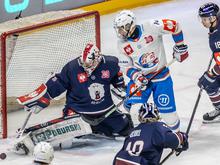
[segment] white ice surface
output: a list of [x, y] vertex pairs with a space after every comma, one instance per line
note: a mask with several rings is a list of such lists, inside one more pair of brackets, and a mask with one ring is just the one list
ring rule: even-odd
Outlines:
[[[211, 52], [208, 45], [208, 33], [207, 29], [203, 28], [198, 19], [197, 14], [199, 6], [208, 1], [204, 0], [177, 0], [175, 1], [160, 4], [140, 7], [132, 10], [136, 14], [138, 22], [143, 22], [147, 19], [154, 18], [168, 18], [175, 19], [180, 23], [184, 33], [186, 43], [188, 44], [190, 57], [184, 63], [176, 63], [171, 66], [171, 73], [173, 77], [177, 110], [181, 119], [181, 130], [185, 131], [200, 88], [196, 86], [199, 77], [200, 77], [206, 69], [211, 56]], [[220, 159], [219, 155], [220, 151], [220, 130], [219, 132], [220, 124], [203, 125], [201, 120], [204, 113], [213, 109], [213, 108], [205, 92], [203, 92], [190, 133], [190, 148], [187, 152], [183, 152], [179, 157], [173, 156], [163, 164], [176, 165], [219, 165]], [[122, 140], [115, 141], [103, 140], [99, 142], [90, 143], [88, 146], [83, 146], [73, 149], [55, 152], [55, 158], [53, 162], [54, 165], [71, 165], [75, 164], [80, 165], [111, 165], [114, 155], [122, 147]], [[117, 54], [116, 47], [116, 38], [112, 24], [116, 13], [102, 16], [101, 21], [101, 31], [102, 51], [104, 54], [115, 55]], [[6, 151], [12, 140], [0, 140], [0, 152], [8, 152], [8, 157], [4, 160], [0, 160], [0, 165], [27, 165], [32, 163], [32, 156], [18, 156]], [[173, 42], [171, 36], [164, 36], [164, 41], [168, 59], [171, 59]], [[15, 116], [22, 116], [25, 118], [24, 113], [19, 112], [10, 116], [9, 121], [14, 123], [11, 127], [10, 125], [12, 131], [20, 126], [22, 121], [17, 121]], [[44, 115], [43, 113], [31, 118], [36, 122], [44, 120]], [[55, 116], [62, 107], [57, 110], [51, 110], [51, 119]], [[211, 0], [219, 5], [220, 5], [220, 0]], [[163, 153], [165, 155], [171, 150], [167, 150]]]

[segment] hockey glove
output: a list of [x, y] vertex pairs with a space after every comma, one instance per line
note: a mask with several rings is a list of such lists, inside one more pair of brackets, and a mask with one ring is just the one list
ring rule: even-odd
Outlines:
[[205, 89], [207, 92], [213, 88], [214, 89], [216, 89], [220, 87], [220, 86], [216, 80], [216, 76], [213, 75], [209, 72], [205, 72], [201, 77], [198, 82], [198, 86], [201, 88]]
[[50, 105], [50, 99], [51, 99], [47, 91], [47, 86], [44, 84], [43, 84], [34, 91], [26, 95], [18, 97], [17, 100], [20, 103], [18, 104], [24, 105], [24, 109], [28, 111], [34, 111], [32, 112], [36, 114], [38, 113], [43, 109]]
[[142, 91], [146, 90], [148, 82], [148, 79], [143, 76], [142, 74], [138, 74], [134, 80], [134, 82], [136, 86], [136, 88], [138, 88], [143, 87], [141, 89]]
[[179, 138], [181, 143], [175, 150], [176, 152], [180, 152], [185, 151], [187, 150], [189, 146], [188, 141], [188, 135], [186, 133], [182, 132], [177, 132], [179, 133], [176, 133]]
[[112, 94], [116, 96], [118, 99], [122, 99], [126, 97], [126, 89], [122, 87], [117, 87], [119, 88], [112, 88], [111, 90]]
[[173, 48], [173, 57], [176, 58], [177, 61], [180, 62], [184, 61], [188, 56], [188, 49], [187, 51], [188, 47], [188, 46], [183, 44], [181, 45], [175, 45]]

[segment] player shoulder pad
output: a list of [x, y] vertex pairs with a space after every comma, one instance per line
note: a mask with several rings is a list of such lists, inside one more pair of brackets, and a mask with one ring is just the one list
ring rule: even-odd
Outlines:
[[108, 64], [117, 65], [119, 61], [117, 57], [108, 55], [103, 55], [104, 62], [106, 62]]
[[79, 59], [79, 57], [76, 58], [68, 62], [64, 67], [69, 68], [76, 68], [80, 66], [81, 66]]

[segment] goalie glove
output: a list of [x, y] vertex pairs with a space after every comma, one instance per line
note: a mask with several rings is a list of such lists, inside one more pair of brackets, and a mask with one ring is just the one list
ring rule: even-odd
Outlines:
[[176, 58], [177, 61], [180, 62], [184, 61], [188, 56], [188, 49], [187, 51], [188, 47], [188, 46], [183, 44], [181, 45], [175, 45], [173, 48], [173, 57]]
[[112, 88], [111, 91], [113, 95], [114, 95], [119, 99], [124, 99], [126, 96], [126, 89], [122, 87], [117, 87], [119, 88]]
[[32, 112], [36, 114], [38, 113], [43, 109], [50, 105], [50, 99], [51, 99], [48, 92], [47, 91], [47, 86], [45, 84], [41, 84], [41, 86], [39, 87], [34, 91], [26, 95], [18, 97], [17, 100], [19, 104], [24, 105], [24, 109], [28, 111], [34, 111]]

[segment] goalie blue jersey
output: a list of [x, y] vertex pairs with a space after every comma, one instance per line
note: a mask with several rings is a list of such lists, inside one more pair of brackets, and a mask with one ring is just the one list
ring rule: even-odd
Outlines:
[[142, 123], [140, 124], [135, 128], [131, 132], [129, 136], [125, 139], [124, 144], [121, 150], [116, 155], [114, 160], [113, 165], [159, 165], [160, 159], [164, 148], [170, 148], [174, 149], [178, 147], [179, 143], [179, 141], [178, 136], [174, 133], [162, 122], [153, 122], [151, 123]]
[[65, 109], [71, 109], [79, 113], [90, 114], [94, 114], [101, 113], [106, 111], [110, 108], [114, 106], [114, 104], [111, 96], [110, 87], [111, 83], [115, 87], [119, 87], [124, 85], [124, 81], [123, 76], [119, 74], [120, 72], [120, 68], [118, 65], [118, 59], [113, 56], [103, 56], [102, 60], [96, 69], [92, 73], [92, 74], [88, 77], [81, 64], [79, 58], [74, 59], [65, 65], [60, 73], [49, 79], [46, 84], [48, 88], [48, 92], [52, 98], [57, 97], [66, 90], [66, 102]]

